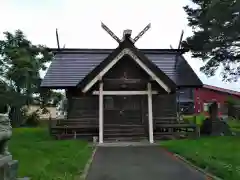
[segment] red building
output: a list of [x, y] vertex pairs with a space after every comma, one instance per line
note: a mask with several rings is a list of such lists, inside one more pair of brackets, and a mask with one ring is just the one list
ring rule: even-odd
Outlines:
[[208, 106], [211, 102], [215, 101], [218, 103], [220, 111], [219, 110], [219, 115], [225, 115], [227, 114], [227, 110], [225, 102], [229, 97], [230, 96], [232, 97], [240, 100], [240, 92], [235, 91], [208, 85], [204, 85], [202, 88], [198, 88], [194, 90], [194, 99], [195, 113], [205, 112], [204, 113], [206, 116], [208, 113]]

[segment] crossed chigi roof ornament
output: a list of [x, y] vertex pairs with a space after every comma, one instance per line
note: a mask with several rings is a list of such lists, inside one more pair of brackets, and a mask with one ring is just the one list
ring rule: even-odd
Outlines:
[[132, 30], [129, 29], [125, 30], [124, 29], [123, 35], [123, 39], [121, 40], [102, 22], [101, 23], [101, 27], [115, 40], [119, 43], [121, 43], [124, 39], [127, 36], [133, 43], [137, 43], [135, 42], [140, 39], [143, 35], [144, 34], [151, 28], [151, 23], [148, 24], [136, 37], [132, 39], [130, 36], [131, 36]]
[[[127, 36], [133, 43], [133, 44], [137, 42], [151, 27], [151, 23], [150, 23], [146, 26], [144, 27], [142, 31], [140, 31], [138, 35], [134, 38], [132, 40], [131, 36], [132, 30], [128, 29], [124, 30], [123, 34], [123, 38], [121, 39], [116, 36], [102, 21], [101, 23], [101, 27], [115, 40], [120, 44]], [[181, 45], [181, 44], [183, 37], [184, 32], [182, 29], [182, 31], [178, 47], [178, 49], [182, 48]], [[56, 28], [56, 37], [57, 41], [58, 49], [60, 49], [60, 45], [59, 40], [58, 31]], [[65, 48], [65, 44], [64, 43], [63, 49]], [[170, 48], [173, 49], [173, 48], [170, 44]]]

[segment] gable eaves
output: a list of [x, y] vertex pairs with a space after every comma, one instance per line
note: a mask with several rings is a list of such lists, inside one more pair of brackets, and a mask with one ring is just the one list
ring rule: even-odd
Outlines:
[[97, 76], [96, 76], [84, 87], [82, 91], [85, 93], [86, 92], [98, 81], [101, 80], [104, 75], [120, 60], [123, 56], [128, 55], [142, 68], [145, 72], [149, 74], [149, 76], [159, 84], [165, 91], [169, 93], [171, 92], [171, 88], [166, 85], [160, 78], [139, 59], [129, 48], [124, 48], [107, 66], [100, 72], [99, 72]]

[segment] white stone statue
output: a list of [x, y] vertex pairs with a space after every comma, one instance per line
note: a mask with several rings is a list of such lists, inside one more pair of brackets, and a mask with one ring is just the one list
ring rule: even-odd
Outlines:
[[7, 106], [7, 112], [3, 113], [0, 113], [0, 156], [2, 155], [6, 156], [4, 155], [10, 155], [10, 152], [9, 154], [7, 143], [9, 139], [10, 141], [10, 139], [12, 135], [12, 129], [9, 116], [10, 108], [11, 107]]

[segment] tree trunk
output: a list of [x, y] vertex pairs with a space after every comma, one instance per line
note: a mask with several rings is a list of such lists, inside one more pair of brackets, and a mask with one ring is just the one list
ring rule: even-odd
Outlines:
[[24, 120], [24, 116], [21, 111], [21, 107], [17, 106], [13, 106], [12, 108], [11, 106], [11, 110], [9, 114], [9, 119], [10, 117], [12, 127], [20, 127], [22, 124]]

